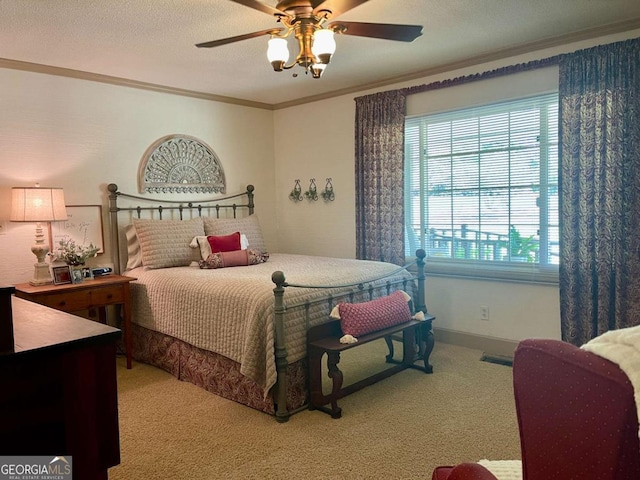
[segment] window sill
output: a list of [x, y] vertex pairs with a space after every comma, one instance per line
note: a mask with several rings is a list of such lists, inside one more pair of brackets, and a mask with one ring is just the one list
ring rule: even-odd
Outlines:
[[529, 263], [505, 262], [497, 265], [492, 262], [464, 261], [464, 260], [455, 261], [440, 259], [432, 257], [426, 257], [425, 273], [430, 275], [454, 277], [515, 283], [543, 284], [548, 285], [558, 285], [559, 281], [558, 274], [558, 267], [554, 265], [542, 267], [538, 265]]

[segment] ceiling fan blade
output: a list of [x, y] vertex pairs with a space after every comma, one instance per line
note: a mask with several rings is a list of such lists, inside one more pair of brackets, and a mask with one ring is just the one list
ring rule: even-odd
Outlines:
[[326, 27], [337, 31], [341, 31], [342, 34], [383, 39], [407, 42], [411, 42], [421, 35], [423, 27], [419, 25], [385, 24], [377, 23], [349, 22], [333, 22]]
[[256, 0], [231, 0], [231, 1], [245, 6], [260, 11], [269, 15], [273, 15], [280, 16], [285, 15], [283, 12], [269, 5], [263, 3]]
[[210, 48], [219, 46], [235, 42], [253, 38], [265, 35], [269, 35], [276, 34], [282, 31], [284, 29], [274, 29], [272, 28], [241, 35], [226, 38], [197, 44], [195, 46], [199, 48]]
[[332, 12], [331, 18], [336, 17], [370, 0], [325, 0], [314, 5], [314, 12], [312, 13], [316, 14], [321, 11], [328, 10]]

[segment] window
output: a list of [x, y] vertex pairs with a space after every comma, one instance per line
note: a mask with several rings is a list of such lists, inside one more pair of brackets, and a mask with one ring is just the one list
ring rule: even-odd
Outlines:
[[419, 247], [427, 252], [428, 268], [442, 269], [441, 273], [467, 274], [521, 280], [531, 280], [532, 271], [538, 280], [545, 281], [545, 274], [557, 275], [559, 230], [558, 225], [558, 94], [553, 93], [502, 103], [406, 119], [405, 129], [405, 197], [406, 254], [411, 257]]

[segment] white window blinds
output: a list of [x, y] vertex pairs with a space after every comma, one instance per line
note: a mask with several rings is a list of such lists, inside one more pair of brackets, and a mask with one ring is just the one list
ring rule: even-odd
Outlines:
[[493, 270], [523, 270], [523, 263], [532, 268], [558, 264], [558, 94], [552, 93], [511, 101], [406, 119], [405, 131], [405, 214], [407, 255], [412, 255], [416, 248], [424, 248], [430, 260], [444, 259], [458, 264], [456, 268], [471, 268], [475, 270], [483, 263]]

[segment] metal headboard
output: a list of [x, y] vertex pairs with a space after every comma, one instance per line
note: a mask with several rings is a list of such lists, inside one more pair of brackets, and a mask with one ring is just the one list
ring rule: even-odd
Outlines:
[[[127, 212], [140, 218], [143, 212], [157, 212], [159, 220], [163, 219], [163, 212], [177, 213], [180, 220], [184, 218], [185, 211], [190, 215], [202, 216], [204, 212], [215, 212], [215, 216], [219, 218], [221, 212], [230, 213], [235, 219], [239, 210], [246, 209], [249, 215], [254, 214], [254, 185], [247, 185], [245, 192], [209, 199], [187, 200], [169, 200], [146, 197], [119, 192], [116, 184], [112, 183], [107, 186], [109, 194], [109, 208], [110, 228], [112, 255], [115, 273], [119, 274], [121, 269], [120, 248], [120, 237], [118, 223], [118, 213]], [[145, 206], [136, 206], [118, 207], [118, 198], [124, 198], [143, 201]], [[246, 197], [246, 203], [237, 203], [232, 201]]]

